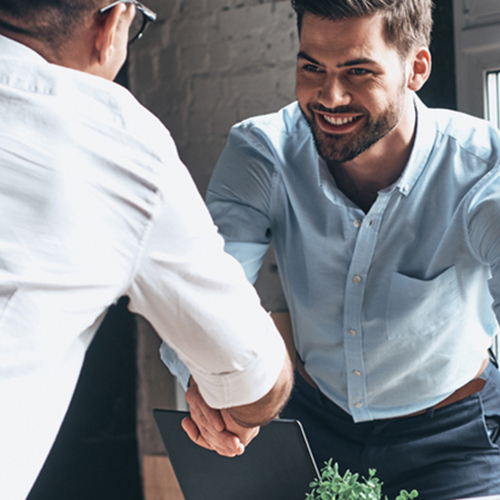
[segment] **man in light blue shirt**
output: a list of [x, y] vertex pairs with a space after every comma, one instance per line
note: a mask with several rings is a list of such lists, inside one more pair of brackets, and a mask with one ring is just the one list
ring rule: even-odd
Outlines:
[[242, 263], [250, 280], [254, 281], [271, 241], [274, 245], [281, 279], [291, 316], [299, 370], [294, 395], [283, 415], [302, 420], [319, 465], [332, 456], [344, 468], [367, 475], [369, 467], [376, 467], [391, 499], [401, 487], [418, 489], [422, 498], [436, 500], [500, 493], [500, 450], [494, 441], [500, 419], [500, 376], [486, 354], [498, 329], [500, 313], [500, 139], [498, 131], [484, 121], [450, 111], [427, 109], [415, 95], [430, 73], [431, 0], [354, 1], [344, 0], [294, 0], [300, 31], [297, 77], [297, 101], [274, 114], [249, 119], [233, 127], [208, 189], [207, 204], [226, 242], [226, 249]]

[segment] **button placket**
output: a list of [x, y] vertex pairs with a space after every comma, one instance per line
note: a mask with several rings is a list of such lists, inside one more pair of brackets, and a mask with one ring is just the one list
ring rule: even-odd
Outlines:
[[[360, 223], [357, 237], [348, 274], [348, 280], [346, 288], [344, 304], [344, 351], [347, 373], [348, 404], [356, 421], [371, 419], [371, 414], [369, 408], [366, 403], [367, 399], [366, 374], [363, 353], [363, 338], [361, 321], [366, 282], [376, 246], [380, 219], [388, 203], [390, 196], [380, 195], [367, 216], [367, 224]], [[352, 223], [355, 227], [359, 218]]]

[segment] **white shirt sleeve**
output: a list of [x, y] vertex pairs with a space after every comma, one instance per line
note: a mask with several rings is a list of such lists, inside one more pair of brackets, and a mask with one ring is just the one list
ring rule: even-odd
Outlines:
[[198, 384], [202, 395], [208, 404], [215, 408], [223, 408], [256, 402], [273, 387], [283, 366], [286, 351], [282, 340], [271, 319], [261, 306], [258, 296], [247, 280], [240, 264], [223, 250], [224, 243], [211, 219], [207, 209], [189, 174], [180, 161], [172, 141], [168, 159], [160, 186], [160, 201], [154, 215], [132, 286], [127, 293], [131, 299], [129, 309], [147, 318], [161, 337], [185, 364]]

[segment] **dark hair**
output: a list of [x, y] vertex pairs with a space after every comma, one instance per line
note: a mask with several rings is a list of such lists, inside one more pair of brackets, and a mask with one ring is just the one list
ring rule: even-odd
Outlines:
[[412, 48], [419, 46], [429, 47], [432, 27], [432, 12], [433, 4], [432, 0], [292, 0], [292, 5], [296, 12], [298, 28], [300, 32], [303, 17], [306, 12], [326, 19], [339, 20], [369, 16], [381, 13], [385, 21], [385, 34], [387, 42], [395, 46], [402, 56], [406, 56]]
[[55, 46], [62, 43], [71, 37], [86, 15], [97, 10], [105, 4], [105, 0], [0, 0], [0, 31], [9, 33], [9, 31], [24, 33]]

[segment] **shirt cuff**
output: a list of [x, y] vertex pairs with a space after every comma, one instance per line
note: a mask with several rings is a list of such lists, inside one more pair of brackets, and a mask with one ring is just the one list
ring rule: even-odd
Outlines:
[[207, 374], [193, 374], [201, 394], [207, 404], [212, 408], [219, 409], [251, 404], [261, 399], [273, 388], [284, 366], [286, 354], [286, 348], [283, 340], [279, 334], [267, 339], [265, 348], [259, 352], [259, 356], [243, 369], [231, 373]]

